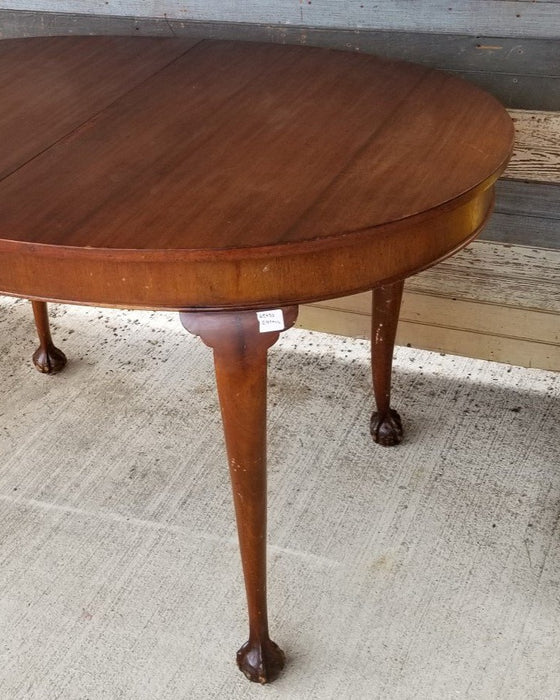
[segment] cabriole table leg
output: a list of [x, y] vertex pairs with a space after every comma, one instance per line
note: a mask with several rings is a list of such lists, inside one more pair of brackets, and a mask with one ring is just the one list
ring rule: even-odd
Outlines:
[[181, 321], [188, 331], [199, 336], [214, 352], [215, 370], [229, 464], [249, 613], [249, 640], [237, 653], [238, 666], [251, 681], [265, 683], [275, 680], [284, 665], [284, 653], [269, 637], [267, 614], [266, 575], [266, 399], [267, 351], [277, 340], [280, 332], [294, 324], [297, 314], [297, 307], [288, 307], [259, 318], [256, 311], [208, 312], [181, 312]]
[[47, 306], [46, 302], [40, 301], [31, 301], [39, 340], [39, 346], [32, 357], [33, 363], [39, 372], [51, 374], [61, 371], [66, 364], [67, 359], [64, 353], [55, 346], [52, 340], [50, 331]]
[[373, 386], [377, 410], [372, 414], [370, 428], [373, 439], [379, 444], [385, 446], [392, 446], [400, 443], [403, 436], [402, 423], [399, 414], [390, 407], [392, 363], [396, 333], [404, 284], [404, 280], [396, 283], [379, 287], [373, 290], [372, 311], [371, 354]]

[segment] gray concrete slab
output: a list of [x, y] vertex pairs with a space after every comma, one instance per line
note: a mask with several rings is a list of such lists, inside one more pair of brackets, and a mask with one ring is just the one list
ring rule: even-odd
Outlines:
[[0, 698], [173, 700], [181, 698], [399, 699], [474, 698], [556, 698], [560, 696], [560, 435], [560, 378], [557, 374], [398, 348], [393, 392], [407, 431], [407, 440], [395, 450], [374, 446], [368, 434], [370, 403], [368, 343], [295, 330], [286, 333], [270, 353], [269, 440], [270, 484], [270, 597], [272, 634], [288, 654], [288, 667], [276, 683], [266, 688], [251, 686], [235, 668], [234, 651], [246, 636], [244, 597], [209, 349], [185, 333], [174, 315], [63, 307], [53, 307], [54, 338], [70, 359], [65, 372], [51, 378], [37, 374], [29, 362], [35, 343], [32, 317], [26, 301], [0, 300], [0, 326], [3, 361], [0, 412]]

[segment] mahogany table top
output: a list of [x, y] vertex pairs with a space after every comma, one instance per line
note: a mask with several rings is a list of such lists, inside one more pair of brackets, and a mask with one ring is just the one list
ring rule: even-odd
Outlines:
[[295, 303], [355, 292], [406, 276], [453, 252], [478, 233], [492, 206], [493, 184], [504, 168], [512, 149], [513, 129], [508, 114], [491, 96], [455, 77], [423, 67], [354, 53], [269, 44], [173, 39], [97, 37], [62, 37], [0, 41], [0, 292], [41, 299], [155, 308], [246, 308]]

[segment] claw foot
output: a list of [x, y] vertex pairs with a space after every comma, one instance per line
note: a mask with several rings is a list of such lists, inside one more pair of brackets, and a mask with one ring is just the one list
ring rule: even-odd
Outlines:
[[393, 446], [398, 444], [402, 441], [403, 435], [403, 431], [401, 419], [398, 413], [393, 409], [389, 409], [388, 413], [381, 416], [376, 412], [372, 413], [370, 428], [371, 434], [375, 442], [383, 446]]
[[49, 344], [46, 348], [40, 347], [36, 350], [32, 357], [33, 363], [39, 372], [50, 374], [54, 374], [62, 370], [66, 364], [67, 359], [64, 353], [53, 345]]
[[269, 639], [262, 642], [253, 642], [249, 641], [241, 647], [237, 653], [237, 663], [240, 669], [250, 681], [257, 682], [263, 684], [271, 682], [277, 678], [285, 663], [285, 655], [278, 645]]

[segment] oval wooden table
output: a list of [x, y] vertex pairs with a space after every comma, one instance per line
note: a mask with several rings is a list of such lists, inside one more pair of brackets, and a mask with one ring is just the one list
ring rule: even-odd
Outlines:
[[391, 360], [404, 278], [463, 248], [480, 231], [493, 207], [493, 184], [505, 167], [512, 148], [513, 126], [505, 110], [490, 96], [457, 78], [422, 67], [353, 53], [267, 44], [142, 38], [73, 37], [0, 41], [0, 293], [31, 298], [41, 343], [33, 361], [42, 372], [61, 370], [66, 359], [50, 338], [46, 301], [180, 311], [183, 325], [213, 349], [232, 482], [249, 610], [249, 641], [238, 651], [238, 665], [252, 681], [273, 681], [284, 664], [284, 654], [268, 635], [266, 592], [266, 355], [281, 331], [294, 324], [299, 304], [373, 289], [373, 379], [377, 410], [372, 419], [372, 434], [380, 444], [397, 444], [403, 435], [399, 416], [390, 406]]

